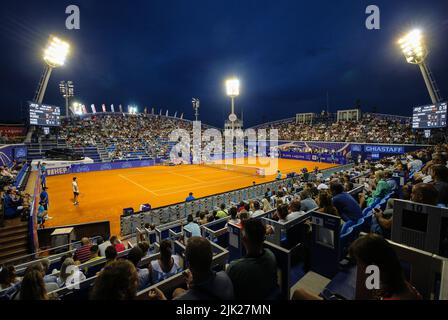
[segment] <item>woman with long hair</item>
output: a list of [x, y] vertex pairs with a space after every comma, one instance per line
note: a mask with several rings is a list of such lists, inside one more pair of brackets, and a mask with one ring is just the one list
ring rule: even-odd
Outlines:
[[355, 240], [349, 249], [349, 254], [356, 262], [358, 266], [358, 270], [364, 270], [369, 266], [374, 265], [378, 267], [380, 272], [380, 289], [375, 291], [374, 297], [383, 300], [419, 300], [423, 298], [417, 291], [406, 279], [399, 259], [395, 251], [388, 241], [376, 234], [368, 234]]
[[319, 207], [318, 212], [324, 213], [336, 216], [340, 216], [339, 215], [337, 208], [333, 205], [332, 200], [332, 198], [329, 192], [324, 190], [321, 190], [318, 195], [317, 202], [317, 203]]
[[43, 273], [41, 268], [37, 267], [39, 265], [35, 265], [27, 268], [23, 279], [21, 283], [19, 294], [19, 300], [49, 300], [47, 293], [45, 285], [43, 278]]

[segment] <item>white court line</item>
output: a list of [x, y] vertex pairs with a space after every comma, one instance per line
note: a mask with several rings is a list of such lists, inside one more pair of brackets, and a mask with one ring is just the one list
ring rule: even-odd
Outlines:
[[168, 172], [166, 173], [171, 174], [186, 178], [188, 179], [202, 183], [207, 182], [202, 180], [201, 180], [185, 175], [174, 172]]
[[120, 174], [118, 176], [128, 181], [129, 182], [130, 182], [146, 191], [151, 193], [156, 196], [158, 196], [160, 195], [150, 190], [138, 183]]

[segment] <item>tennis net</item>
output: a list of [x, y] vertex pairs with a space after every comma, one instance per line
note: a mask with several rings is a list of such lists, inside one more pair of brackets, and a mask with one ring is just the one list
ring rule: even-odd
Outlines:
[[232, 164], [219, 163], [207, 162], [202, 162], [201, 165], [205, 167], [210, 168], [221, 170], [230, 171], [244, 174], [252, 176], [260, 176], [264, 177], [265, 175], [265, 170], [261, 168], [245, 166], [241, 166]]

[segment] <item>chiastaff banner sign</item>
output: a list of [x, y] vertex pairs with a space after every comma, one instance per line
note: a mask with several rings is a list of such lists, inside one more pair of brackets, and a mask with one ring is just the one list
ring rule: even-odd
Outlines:
[[397, 146], [371, 145], [365, 145], [364, 147], [364, 151], [368, 153], [378, 153], [397, 154], [401, 154], [405, 153], [405, 148], [402, 146]]

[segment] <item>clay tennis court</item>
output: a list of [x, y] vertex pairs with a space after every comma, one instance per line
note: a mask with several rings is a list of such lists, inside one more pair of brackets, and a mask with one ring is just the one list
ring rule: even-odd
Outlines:
[[[54, 218], [46, 222], [46, 227], [58, 226], [108, 220], [111, 226], [111, 234], [119, 236], [120, 228], [120, 216], [124, 207], [132, 207], [137, 211], [142, 203], [150, 203], [154, 208], [184, 201], [190, 191], [198, 198], [241, 188], [251, 186], [254, 180], [257, 184], [275, 180], [275, 175], [264, 177], [206, 167], [201, 165], [181, 165], [179, 166], [160, 166], [93, 172], [76, 174], [80, 191], [79, 206], [73, 206], [72, 179], [75, 175], [72, 174], [48, 177], [47, 182], [50, 203], [49, 215]], [[316, 167], [323, 169], [338, 166], [332, 164], [283, 159], [278, 159], [278, 166], [282, 173], [297, 172], [304, 168], [312, 170]]]

